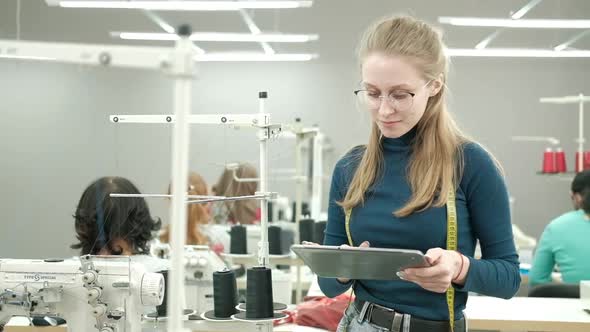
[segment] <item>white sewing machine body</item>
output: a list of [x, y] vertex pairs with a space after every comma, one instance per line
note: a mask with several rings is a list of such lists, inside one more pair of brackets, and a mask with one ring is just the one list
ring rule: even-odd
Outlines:
[[141, 320], [146, 307], [154, 307], [162, 302], [164, 291], [164, 280], [161, 274], [147, 272], [143, 266], [137, 263], [132, 263], [128, 257], [120, 256], [83, 256], [78, 259], [54, 260], [14, 259], [5, 259], [0, 262], [0, 323], [6, 322], [13, 316], [25, 316], [42, 315], [62, 317], [67, 321], [68, 332], [137, 332], [141, 331]]

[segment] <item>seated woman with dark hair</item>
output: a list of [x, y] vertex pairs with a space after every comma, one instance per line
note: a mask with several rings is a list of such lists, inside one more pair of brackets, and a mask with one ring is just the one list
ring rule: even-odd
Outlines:
[[553, 282], [552, 272], [557, 265], [561, 274], [561, 278], [564, 283], [576, 284], [583, 280], [590, 280], [590, 261], [586, 255], [590, 250], [590, 206], [590, 170], [586, 170], [576, 174], [571, 185], [571, 197], [575, 210], [566, 213], [554, 219], [548, 224], [543, 232], [536, 251], [529, 277], [529, 283], [533, 286]]
[[130, 194], [141, 194], [136, 186], [127, 179], [120, 177], [102, 177], [89, 185], [82, 194], [74, 215], [76, 236], [79, 242], [70, 246], [74, 249], [80, 249], [80, 255], [149, 255], [149, 243], [161, 226], [161, 221], [152, 217], [145, 199], [136, 197], [110, 197], [111, 193]]

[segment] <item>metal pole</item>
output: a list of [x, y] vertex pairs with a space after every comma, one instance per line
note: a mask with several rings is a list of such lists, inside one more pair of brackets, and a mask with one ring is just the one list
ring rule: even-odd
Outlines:
[[[269, 261], [268, 227], [268, 204], [269, 200], [268, 197], [261, 201], [261, 235], [260, 239], [258, 261], [260, 266], [268, 267]], [[264, 194], [268, 191], [267, 185], [268, 177], [267, 173], [268, 171], [268, 139], [270, 134], [268, 128], [264, 128], [260, 130], [259, 143], [260, 157], [260, 192]], [[265, 103], [267, 96], [267, 92], [259, 92], [259, 114], [265, 114]]]
[[171, 236], [171, 262], [169, 295], [167, 304], [169, 313], [167, 330], [171, 332], [184, 332], [182, 317], [184, 306], [183, 300], [184, 290], [184, 271], [183, 256], [186, 233], [187, 209], [186, 203], [187, 199], [188, 165], [188, 149], [190, 128], [188, 119], [190, 114], [192, 82], [194, 73], [194, 64], [192, 43], [189, 39], [191, 32], [189, 26], [182, 26], [179, 30], [180, 39], [177, 43], [175, 51], [173, 55], [172, 72], [175, 78], [174, 105], [176, 121], [173, 128], [172, 183]]

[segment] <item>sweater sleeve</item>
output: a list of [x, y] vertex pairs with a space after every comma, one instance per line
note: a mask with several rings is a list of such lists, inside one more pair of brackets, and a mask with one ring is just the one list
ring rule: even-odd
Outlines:
[[501, 172], [490, 155], [479, 145], [474, 143], [464, 146], [464, 160], [465, 164], [461, 187], [465, 192], [471, 225], [475, 236], [479, 240], [482, 252], [482, 259], [475, 259], [469, 256], [470, 266], [464, 285], [455, 289], [462, 291], [469, 291], [491, 296], [508, 299], [515, 295], [520, 285], [519, 262], [515, 247], [512, 231], [508, 192]]
[[[348, 243], [345, 227], [345, 215], [343, 209], [336, 202], [341, 201], [344, 197], [346, 193], [345, 176], [350, 173], [350, 153], [336, 164], [332, 177], [329, 195], [328, 210], [328, 219], [325, 232], [324, 245], [328, 245], [337, 246]], [[336, 278], [328, 278], [318, 277], [318, 281], [320, 288], [325, 295], [329, 297], [335, 297], [347, 291], [351, 286], [353, 282], [343, 283], [339, 282]]]
[[551, 282], [552, 278], [551, 274], [553, 270], [555, 263], [553, 251], [553, 238], [550, 224], [544, 231], [541, 237], [537, 250], [536, 250], [532, 266], [529, 277], [529, 282], [531, 286]]

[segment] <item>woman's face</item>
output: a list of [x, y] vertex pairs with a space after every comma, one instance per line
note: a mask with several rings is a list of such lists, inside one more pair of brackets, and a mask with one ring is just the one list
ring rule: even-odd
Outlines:
[[390, 138], [397, 138], [408, 132], [417, 124], [424, 114], [428, 99], [432, 93], [431, 84], [425, 80], [414, 64], [410, 63], [405, 57], [386, 55], [379, 53], [372, 53], [362, 63], [362, 82], [360, 99], [371, 115], [372, 119], [377, 125], [383, 136]]

